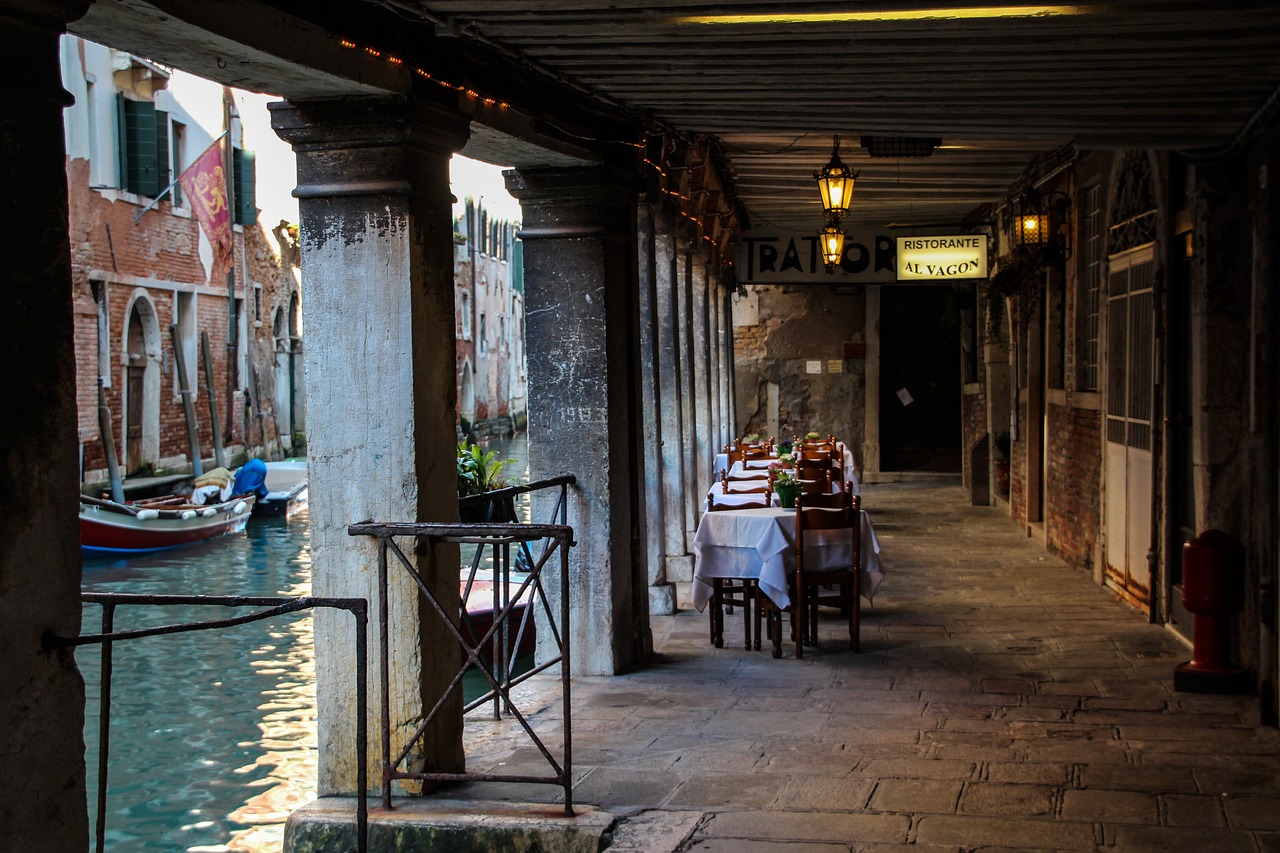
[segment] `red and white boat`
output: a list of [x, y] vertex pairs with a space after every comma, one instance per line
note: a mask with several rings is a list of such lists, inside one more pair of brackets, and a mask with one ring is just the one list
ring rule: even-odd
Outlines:
[[81, 545], [85, 556], [131, 555], [166, 550], [245, 530], [255, 499], [253, 495], [234, 496], [226, 502], [201, 505], [189, 504], [189, 496], [173, 495], [121, 503], [82, 495], [80, 505]]

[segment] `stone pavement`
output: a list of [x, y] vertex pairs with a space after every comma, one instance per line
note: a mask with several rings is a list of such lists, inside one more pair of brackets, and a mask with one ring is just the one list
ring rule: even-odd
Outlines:
[[[706, 615], [690, 611], [653, 619], [656, 661], [621, 678], [576, 678], [573, 688], [574, 798], [617, 814], [610, 851], [749, 853], [780, 851], [1001, 851], [1138, 850], [1280, 851], [1280, 731], [1259, 726], [1256, 698], [1174, 693], [1173, 667], [1190, 656], [1186, 644], [1032, 542], [999, 510], [970, 506], [958, 486], [928, 482], [868, 485], [863, 496], [881, 539], [886, 578], [872, 607], [864, 606], [862, 654], [842, 649], [838, 617], [825, 618], [820, 651], [797, 662], [788, 642], [781, 661], [766, 651], [742, 651], [741, 620], [726, 618], [725, 649], [708, 645]], [[544, 773], [540, 755], [502, 724], [468, 722], [470, 769]], [[479, 782], [453, 789], [447, 796], [550, 802], [558, 799], [558, 788]], [[543, 682], [521, 691], [539, 731], [557, 731], [560, 708]]]

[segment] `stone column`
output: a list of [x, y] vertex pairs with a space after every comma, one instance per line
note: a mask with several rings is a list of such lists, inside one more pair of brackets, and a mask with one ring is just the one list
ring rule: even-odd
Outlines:
[[[378, 745], [377, 554], [373, 540], [349, 537], [346, 527], [356, 521], [443, 522], [458, 520], [454, 439], [456, 410], [452, 226], [449, 159], [467, 140], [468, 121], [445, 110], [394, 98], [272, 104], [272, 127], [297, 153], [306, 337], [305, 367], [314, 595], [364, 597], [370, 602], [370, 742]], [[389, 566], [390, 698], [393, 752], [397, 751], [457, 672], [457, 644], [401, 566]], [[354, 794], [356, 760], [353, 723], [355, 663], [352, 618], [343, 612], [319, 610], [315, 618], [320, 794]], [[463, 769], [461, 693], [453, 695], [428, 733], [423, 753], [409, 758], [412, 768], [451, 772]], [[457, 545], [419, 553], [419, 570], [447, 612], [456, 613], [459, 602], [459, 561]]]
[[692, 540], [699, 517], [697, 510], [706, 485], [697, 463], [696, 378], [695, 372], [696, 350], [694, 344], [694, 316], [693, 303], [695, 256], [694, 249], [687, 235], [687, 228], [677, 228], [676, 271], [676, 339], [679, 350], [679, 368], [678, 379], [681, 411], [682, 415], [680, 436], [681, 450], [684, 460], [681, 496], [687, 540]]
[[[725, 368], [725, 376], [722, 388], [722, 410], [724, 414], [724, 432], [723, 439], [725, 443], [732, 441], [738, 434], [736, 403], [736, 357], [734, 341], [732, 298], [735, 283], [731, 273], [722, 273], [724, 284], [721, 294], [721, 312], [723, 327], [723, 337], [721, 343]], [[784, 438], [778, 435], [780, 441]]]
[[[5, 244], [5, 284], [0, 301], [0, 335], [7, 369], [0, 383], [7, 412], [3, 429], [5, 511], [0, 514], [0, 644], [4, 651], [0, 674], [0, 753], [7, 772], [0, 774], [0, 816], [6, 850], [82, 851], [90, 834], [87, 814], [83, 731], [86, 696], [72, 652], [42, 650], [43, 634], [76, 637], [81, 626], [76, 391], [67, 180], [62, 110], [73, 102], [61, 84], [58, 41], [66, 22], [82, 15], [88, 3], [53, 2], [13, 3], [0, 1], [0, 28], [6, 35], [8, 56], [23, 73], [6, 75], [0, 86], [5, 107], [0, 113], [0, 169], [6, 190], [0, 204], [0, 230]], [[98, 632], [98, 624], [86, 624], [85, 631]]]
[[[711, 419], [710, 391], [712, 378], [710, 372], [710, 345], [708, 324], [709, 320], [708, 308], [710, 284], [708, 280], [706, 253], [696, 236], [691, 240], [692, 306], [692, 373], [694, 382], [693, 437], [693, 455], [695, 478], [695, 492], [702, 492], [709, 486], [713, 457], [709, 455], [713, 439]], [[695, 514], [694, 530], [699, 516]]]
[[683, 282], [674, 213], [666, 205], [654, 208], [654, 249], [655, 305], [657, 337], [659, 417], [662, 441], [660, 449], [662, 465], [661, 497], [663, 510], [666, 575], [669, 581], [692, 582], [693, 559], [688, 546], [686, 515], [686, 469], [690, 470], [685, 451], [685, 419], [681, 336], [685, 328], [679, 312]]
[[880, 337], [879, 333], [881, 294], [880, 286], [866, 286], [866, 290], [864, 416], [863, 482], [877, 482], [880, 469]]
[[640, 343], [640, 380], [643, 405], [641, 418], [644, 438], [644, 492], [648, 497], [641, 509], [644, 514], [643, 528], [646, 545], [649, 613], [667, 616], [675, 611], [675, 592], [666, 572], [665, 515], [662, 448], [664, 436], [661, 414], [660, 353], [658, 301], [659, 275], [654, 205], [644, 203], [638, 207]]
[[1251, 363], [1248, 331], [1252, 253], [1248, 242], [1251, 226], [1248, 208], [1234, 187], [1239, 178], [1223, 167], [1204, 166], [1196, 169], [1196, 219], [1191, 302], [1192, 438], [1193, 474], [1195, 481], [1195, 516], [1199, 530], [1219, 528], [1236, 535], [1248, 513], [1243, 504], [1244, 490], [1240, 484], [1250, 482], [1252, 459], [1240, 449], [1241, 436], [1248, 434]]
[[[570, 498], [569, 517], [577, 542], [570, 559], [572, 670], [577, 674], [616, 674], [645, 656], [648, 642], [647, 577], [640, 508], [644, 498], [638, 373], [640, 361], [636, 215], [639, 180], [599, 167], [518, 170], [506, 173], [507, 187], [522, 205], [529, 410], [529, 462], [533, 479], [571, 472], [578, 478]], [[542, 502], [535, 502], [535, 518], [543, 517]], [[558, 580], [549, 581], [548, 593], [558, 589]], [[548, 632], [539, 631], [540, 644]]]
[[709, 376], [710, 431], [708, 439], [710, 462], [725, 444], [721, 403], [724, 377], [722, 359], [721, 334], [721, 285], [714, 253], [707, 252], [707, 289]]

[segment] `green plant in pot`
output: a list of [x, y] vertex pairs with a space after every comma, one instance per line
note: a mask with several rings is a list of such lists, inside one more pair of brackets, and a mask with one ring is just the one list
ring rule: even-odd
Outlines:
[[784, 508], [794, 508], [798, 496], [800, 492], [800, 484], [793, 472], [783, 468], [779, 462], [770, 467], [773, 474], [773, 489], [778, 496], [780, 505]]
[[[481, 495], [510, 485], [509, 481], [501, 477], [501, 471], [515, 460], [496, 460], [496, 451], [486, 452], [478, 445], [462, 440], [457, 448], [458, 495], [460, 499]], [[498, 503], [486, 499], [465, 501], [461, 506], [463, 521], [469, 522], [484, 521], [505, 521], [514, 520], [514, 497], [510, 497]]]

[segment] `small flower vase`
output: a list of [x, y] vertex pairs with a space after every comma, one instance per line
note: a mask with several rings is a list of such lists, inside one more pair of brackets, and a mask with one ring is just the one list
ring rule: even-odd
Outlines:
[[795, 507], [796, 500], [799, 493], [799, 484], [794, 483], [790, 484], [775, 484], [775, 491], [778, 496], [781, 507], [789, 509]]

